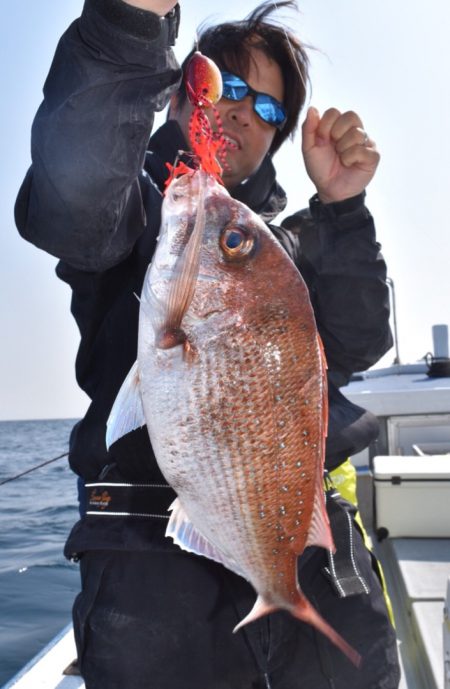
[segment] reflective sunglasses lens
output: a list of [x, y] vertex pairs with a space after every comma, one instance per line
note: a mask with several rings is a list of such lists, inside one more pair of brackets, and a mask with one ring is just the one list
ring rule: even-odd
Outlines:
[[270, 95], [258, 93], [252, 89], [239, 77], [227, 72], [222, 72], [223, 91], [222, 94], [225, 98], [236, 101], [241, 101], [249, 94], [253, 96], [254, 110], [263, 121], [269, 124], [280, 128], [284, 123], [286, 119], [286, 114], [282, 104]]
[[279, 102], [267, 95], [259, 94], [255, 100], [254, 108], [258, 115], [266, 122], [275, 126], [280, 126], [286, 121], [286, 114], [284, 109]]
[[226, 98], [233, 100], [239, 101], [243, 99], [247, 96], [248, 92], [248, 86], [243, 80], [236, 76], [229, 73], [222, 73], [223, 89], [222, 95]]

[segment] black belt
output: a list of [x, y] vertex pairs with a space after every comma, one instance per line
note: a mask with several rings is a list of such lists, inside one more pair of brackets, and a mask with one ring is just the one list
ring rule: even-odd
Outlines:
[[[130, 517], [147, 518], [169, 520], [168, 509], [177, 496], [174, 490], [168, 484], [143, 484], [99, 482], [85, 484], [86, 498], [86, 516]], [[326, 472], [325, 477], [325, 487], [327, 491], [327, 507], [336, 548], [335, 554], [328, 550], [328, 566], [325, 571], [340, 598], [364, 593], [369, 593], [369, 587], [360, 572], [355, 555], [353, 540], [353, 526], [351, 516], [344, 506], [334, 499], [335, 491]]]
[[93, 482], [85, 485], [86, 499], [86, 515], [93, 516], [138, 517], [161, 519], [169, 519], [168, 509], [176, 497], [176, 492], [167, 484], [144, 484], [101, 482]]
[[334, 554], [331, 550], [327, 550], [328, 558], [328, 566], [324, 569], [339, 597], [343, 598], [364, 593], [371, 593], [368, 583], [361, 574], [358, 564], [354, 541], [355, 531], [351, 514], [335, 497], [339, 498], [339, 493], [332, 490], [327, 490], [327, 510], [330, 520], [330, 525], [336, 550]]

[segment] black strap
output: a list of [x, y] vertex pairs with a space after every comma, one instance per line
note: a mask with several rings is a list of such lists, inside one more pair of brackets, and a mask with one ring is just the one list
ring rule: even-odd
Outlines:
[[169, 519], [168, 509], [177, 496], [170, 486], [163, 484], [144, 484], [116, 483], [103, 481], [85, 484], [86, 498], [86, 515], [90, 517], [108, 516], [121, 517], [139, 517], [161, 519]]
[[[168, 509], [177, 496], [175, 492], [168, 484], [139, 484], [98, 481], [85, 484], [86, 498], [86, 515], [91, 518], [108, 517], [136, 517], [168, 520], [169, 516]], [[352, 518], [349, 511], [338, 501], [339, 495], [335, 490], [329, 488], [331, 482], [325, 477], [325, 484], [327, 488], [327, 506], [336, 552], [328, 551], [328, 566], [324, 570], [340, 598], [371, 592], [369, 586], [359, 571], [355, 555], [354, 542], [355, 533]]]
[[349, 596], [370, 593], [370, 588], [359, 570], [355, 553], [354, 542], [355, 531], [351, 514], [337, 499], [339, 495], [336, 491], [331, 490], [327, 492], [327, 510], [330, 520], [331, 528], [336, 549], [335, 554], [328, 550], [328, 566], [325, 571], [339, 597], [344, 598]]

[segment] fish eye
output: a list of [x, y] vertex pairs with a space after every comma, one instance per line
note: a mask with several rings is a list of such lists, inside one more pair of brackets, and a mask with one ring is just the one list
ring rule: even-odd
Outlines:
[[252, 250], [254, 246], [254, 237], [242, 228], [236, 226], [225, 228], [220, 237], [220, 245], [225, 258], [230, 260], [242, 258], [248, 255]]

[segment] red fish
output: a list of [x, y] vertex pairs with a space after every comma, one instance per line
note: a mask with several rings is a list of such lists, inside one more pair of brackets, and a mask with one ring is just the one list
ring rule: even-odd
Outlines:
[[179, 496], [173, 506], [167, 532], [181, 548], [214, 559], [248, 580], [259, 594], [254, 607], [235, 629], [272, 611], [283, 609], [320, 630], [357, 665], [360, 656], [328, 625], [302, 593], [297, 578], [297, 558], [309, 544], [334, 549], [326, 512], [323, 487], [323, 470], [327, 415], [326, 365], [307, 290], [300, 273], [264, 223], [244, 205], [231, 198], [223, 186], [201, 169], [173, 180], [164, 199], [162, 225], [157, 249], [144, 281], [140, 311], [138, 358], [116, 401], [108, 425], [108, 444], [127, 432], [146, 423], [161, 472]]

